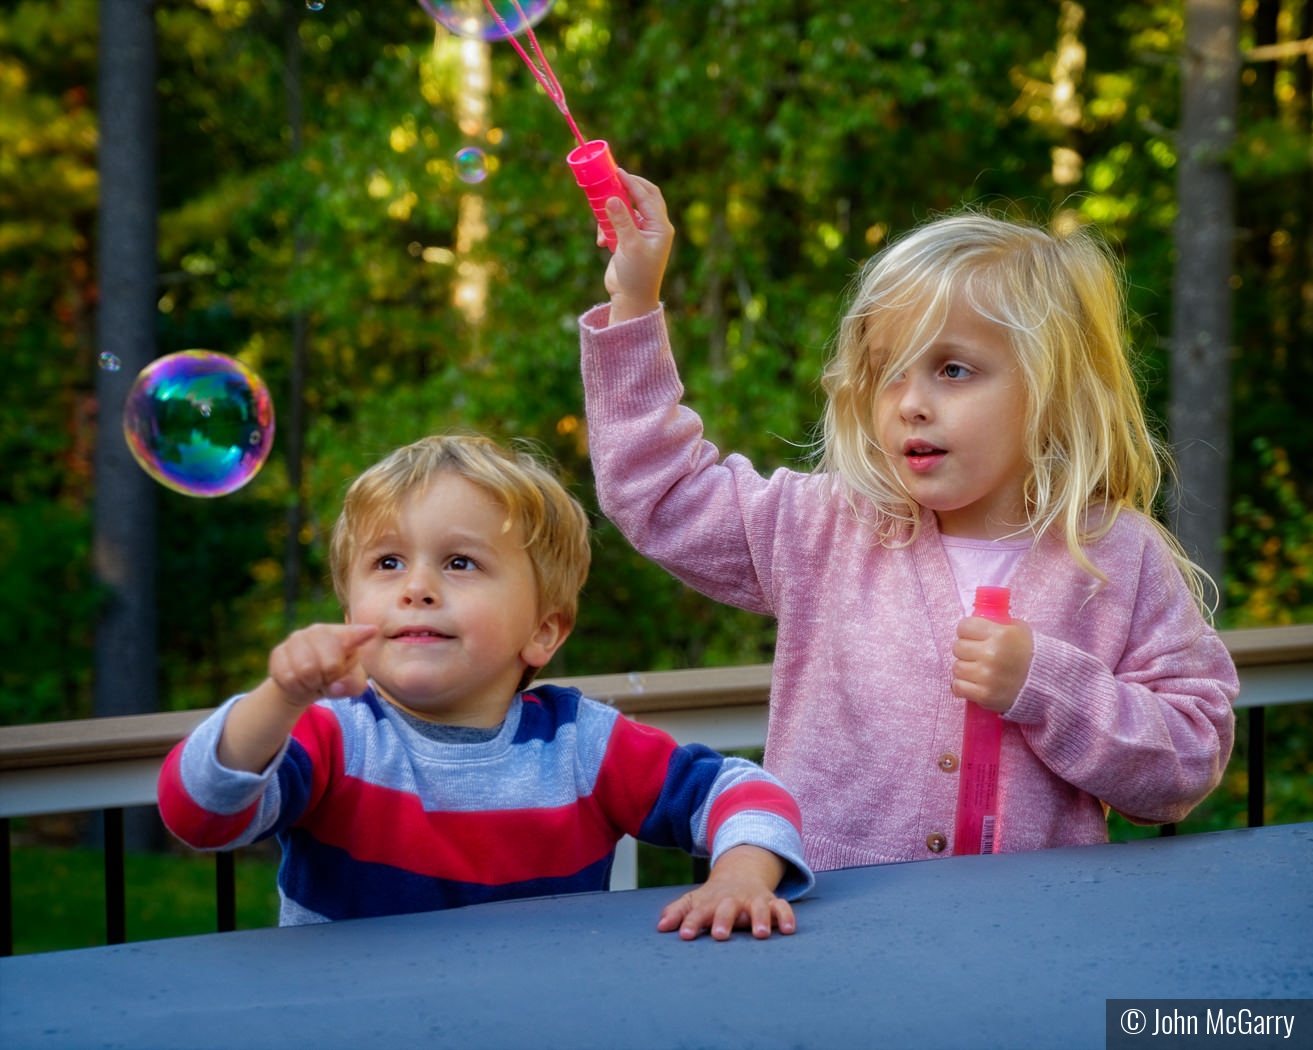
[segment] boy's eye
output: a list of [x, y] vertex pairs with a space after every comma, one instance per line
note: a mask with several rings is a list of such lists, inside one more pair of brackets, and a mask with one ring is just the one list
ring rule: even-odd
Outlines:
[[457, 571], [467, 571], [475, 568], [475, 564], [473, 560], [466, 556], [458, 555], [450, 558], [447, 563], [447, 568]]
[[401, 568], [401, 559], [393, 555], [386, 555], [379, 558], [377, 562], [378, 568], [389, 571], [395, 570]]

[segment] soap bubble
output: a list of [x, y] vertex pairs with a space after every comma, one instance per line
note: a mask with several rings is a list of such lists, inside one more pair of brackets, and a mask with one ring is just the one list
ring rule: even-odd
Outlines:
[[116, 372], [121, 369], [121, 361], [117, 356], [109, 352], [102, 352], [99, 356], [98, 360], [99, 366], [102, 370]]
[[[420, 4], [430, 16], [452, 33], [466, 38], [490, 41], [505, 39], [507, 35], [487, 8], [483, 0], [419, 0]], [[513, 0], [494, 0], [492, 5], [513, 36], [540, 22], [556, 0], [519, 0], [518, 6]]]
[[259, 471], [271, 450], [274, 433], [274, 410], [268, 390], [259, 376], [235, 359], [210, 351], [190, 350], [158, 358], [139, 373], [128, 395], [123, 426], [129, 449], [140, 466], [158, 482], [185, 495], [205, 497], [225, 495], [245, 485]]
[[467, 184], [477, 184], [482, 182], [488, 175], [487, 159], [483, 151], [475, 147], [467, 147], [462, 149], [455, 155], [456, 169], [458, 177]]
[[321, 11], [324, 6], [323, 0], [306, 0], [306, 6], [310, 11], [315, 12]]

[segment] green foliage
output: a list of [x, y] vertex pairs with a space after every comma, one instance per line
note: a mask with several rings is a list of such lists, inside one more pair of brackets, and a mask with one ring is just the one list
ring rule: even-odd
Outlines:
[[[574, 143], [565, 123], [509, 46], [491, 46], [486, 116], [463, 126], [459, 109], [462, 51], [413, 4], [331, 3], [316, 13], [280, 0], [176, 0], [158, 6], [160, 139], [159, 354], [196, 346], [236, 355], [261, 373], [273, 393], [280, 427], [273, 459], [245, 490], [217, 501], [160, 493], [159, 672], [166, 706], [207, 706], [251, 682], [289, 623], [340, 615], [326, 582], [325, 540], [347, 480], [391, 447], [437, 429], [478, 430], [539, 445], [594, 514], [596, 558], [577, 630], [550, 674], [769, 660], [774, 623], [703, 600], [636, 555], [595, 508], [578, 378], [576, 316], [605, 295], [591, 220], [562, 159]], [[1059, 8], [1043, 0], [862, 0], [657, 3], [652, 0], [559, 0], [538, 33], [586, 136], [608, 138], [621, 163], [661, 184], [679, 230], [665, 291], [681, 373], [714, 442], [749, 455], [762, 469], [809, 464], [821, 366], [855, 266], [896, 232], [960, 202], [983, 201], [1040, 219], [1066, 210], [1100, 226], [1125, 257], [1146, 391], [1157, 416], [1165, 417], [1171, 273], [1182, 0], [1085, 5], [1076, 120], [1066, 119], [1053, 91]], [[118, 421], [98, 419], [95, 401], [96, 16], [92, 0], [24, 0], [0, 11], [0, 276], [3, 397], [21, 410], [0, 415], [0, 546], [8, 585], [0, 625], [25, 643], [4, 672], [0, 721], [87, 714], [96, 597], [90, 572], [91, 448]], [[1297, 62], [1248, 65], [1234, 169], [1240, 182], [1234, 392], [1236, 514], [1227, 597], [1245, 624], [1308, 618], [1306, 538], [1313, 322], [1307, 307], [1313, 193]], [[293, 329], [308, 332], [304, 475], [297, 493], [289, 485]], [[296, 608], [284, 607], [288, 507], [302, 503]], [[488, 152], [491, 176], [476, 188], [459, 182], [451, 158], [470, 143]], [[486, 277], [484, 316], [471, 321], [455, 300], [472, 267]], [[1283, 452], [1286, 472], [1247, 453], [1261, 437]], [[1078, 155], [1075, 182], [1058, 179], [1054, 150]], [[1269, 43], [1255, 20], [1245, 24], [1246, 44]], [[487, 233], [469, 236], [478, 209]]]
[[[5, 638], [5, 659], [0, 662], [0, 696], [6, 700], [0, 711], [8, 722], [34, 723], [90, 714], [89, 693], [95, 623], [105, 596], [92, 577], [89, 547], [90, 532], [84, 511], [55, 503], [25, 503], [8, 508], [0, 521], [0, 565], [6, 566], [4, 587], [0, 589], [0, 637]], [[66, 596], [76, 596], [76, 601], [59, 600]]]
[[1233, 523], [1228, 544], [1229, 563], [1233, 566], [1226, 583], [1229, 605], [1229, 624], [1239, 627], [1313, 622], [1313, 514], [1302, 496], [1287, 451], [1262, 437], [1253, 441], [1253, 456], [1260, 468], [1258, 493], [1241, 495], [1235, 502]]

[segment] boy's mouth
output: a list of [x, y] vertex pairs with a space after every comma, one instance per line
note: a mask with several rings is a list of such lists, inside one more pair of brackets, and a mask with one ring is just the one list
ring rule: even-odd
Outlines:
[[445, 640], [453, 637], [435, 629], [424, 627], [404, 627], [391, 634], [392, 640], [413, 641]]

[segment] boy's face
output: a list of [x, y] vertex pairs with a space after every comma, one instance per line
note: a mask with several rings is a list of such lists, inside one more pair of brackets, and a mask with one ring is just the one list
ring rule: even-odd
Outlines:
[[358, 550], [349, 569], [347, 621], [379, 626], [379, 634], [361, 649], [363, 667], [388, 699], [417, 716], [454, 725], [495, 726], [502, 721], [526, 667], [544, 665], [569, 632], [560, 614], [540, 615], [534, 571], [517, 524], [511, 523], [504, 508], [483, 489], [457, 474], [442, 474], [404, 501], [392, 526]]
[[944, 535], [993, 540], [1012, 533], [1027, 520], [1024, 489], [1030, 466], [1025, 450], [1027, 396], [1023, 377], [1003, 327], [982, 317], [959, 299], [952, 307], [937, 340], [886, 386], [877, 398], [876, 419], [880, 442], [905, 490], [920, 505], [935, 512]]

